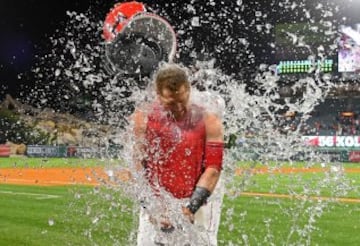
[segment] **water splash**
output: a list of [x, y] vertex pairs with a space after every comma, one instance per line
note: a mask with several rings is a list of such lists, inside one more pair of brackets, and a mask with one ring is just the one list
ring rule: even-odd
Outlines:
[[[228, 185], [227, 194], [229, 199], [236, 200], [250, 187], [260, 187], [253, 171], [264, 166], [274, 172], [267, 177], [271, 185], [266, 192], [276, 193], [282, 185], [282, 180], [274, 173], [285, 165], [295, 165], [293, 158], [300, 153], [305, 153], [306, 167], [314, 167], [318, 162], [329, 168], [324, 177], [311, 177], [310, 181], [299, 174], [289, 174], [287, 178], [296, 180], [293, 185], [288, 185], [283, 192], [293, 198], [298, 198], [295, 202], [283, 204], [280, 200], [267, 201], [260, 197], [248, 204], [259, 203], [277, 208], [289, 221], [288, 231], [280, 235], [276, 231], [276, 226], [284, 217], [263, 214], [259, 224], [265, 231], [263, 238], [258, 237], [252, 233], [252, 228], [235, 228], [234, 219], [245, 222], [249, 216], [245, 207], [240, 208], [241, 213], [235, 216], [233, 207], [226, 208], [224, 222], [226, 229], [241, 235], [237, 241], [225, 242], [229, 245], [274, 244], [281, 241], [286, 245], [298, 244], [311, 245], [311, 234], [316, 230], [316, 222], [328, 206], [330, 201], [310, 198], [320, 196], [324, 187], [332, 187], [331, 197], [344, 196], [353, 187], [343, 174], [341, 165], [330, 163], [329, 159], [304, 147], [301, 140], [302, 130], [315, 106], [324, 101], [333, 86], [331, 79], [323, 75], [314, 67], [307, 76], [298, 80], [289, 87], [294, 97], [284, 97], [275, 66], [264, 63], [258, 66], [251, 79], [255, 85], [249, 90], [245, 73], [236, 74], [232, 71], [244, 69], [232, 63], [227, 69], [215, 63], [228, 55], [245, 64], [244, 68], [254, 67], [263, 47], [257, 34], [269, 35], [274, 25], [266, 21], [270, 14], [255, 8], [252, 18], [248, 19], [242, 18], [250, 5], [238, 0], [234, 9], [213, 1], [206, 2], [206, 10], [199, 7], [200, 2], [195, 0], [185, 6], [185, 13], [191, 17], [184, 16], [176, 27], [179, 38], [179, 60], [187, 56], [196, 61], [189, 73], [194, 84], [193, 101], [200, 103], [223, 117], [226, 128], [226, 135], [236, 134], [242, 146], [228, 149], [225, 158], [224, 176]], [[102, 66], [103, 60], [104, 48], [99, 38], [101, 23], [90, 19], [87, 15], [69, 12], [70, 23], [65, 31], [50, 39], [53, 47], [52, 52], [44, 57], [37, 68], [33, 70], [40, 82], [29, 99], [40, 107], [51, 104], [58, 104], [62, 110], [70, 110], [80, 99], [89, 101], [89, 104], [79, 103], [84, 107], [77, 111], [83, 112], [88, 110], [93, 113], [90, 116], [114, 127], [113, 136], [109, 136], [114, 142], [133, 143], [134, 139], [125, 129], [130, 123], [127, 117], [133, 110], [135, 106], [154, 97], [151, 87], [151, 80], [144, 77], [141, 85], [135, 78], [127, 78], [117, 74], [111, 74]], [[135, 204], [141, 203], [149, 192], [146, 183], [132, 165], [132, 144], [125, 144], [118, 154], [119, 164], [106, 167], [111, 178], [110, 182], [102, 180], [102, 187], [93, 189], [90, 194], [84, 195], [75, 194], [75, 201], [85, 201], [84, 212], [89, 221], [83, 233], [89, 239], [94, 240], [94, 231], [109, 232], [111, 227], [118, 222], [119, 211], [134, 217], [138, 210], [131, 211], [132, 203], [126, 205], [122, 204], [123, 198], [117, 195], [123, 194]], [[326, 35], [330, 37], [335, 33], [335, 23], [327, 20], [338, 12], [338, 6], [317, 4], [315, 9], [321, 13], [321, 19], [311, 11], [307, 10], [303, 2], [282, 1], [278, 3], [272, 2], [272, 6], [277, 4], [281, 11], [293, 13], [302, 20], [314, 24], [313, 31], [317, 32], [315, 20], [327, 28]], [[309, 60], [325, 59], [328, 47], [318, 46], [314, 51], [302, 36], [288, 32], [294, 46], [298, 48], [304, 48], [313, 54]], [[206, 37], [203, 45], [196, 46], [194, 33], [211, 23], [211, 32], [216, 33], [219, 40], [210, 40]], [[282, 124], [279, 112], [297, 112], [299, 119], [294, 128]], [[129, 169], [137, 183], [118, 181], [113, 174]], [[248, 161], [247, 170], [239, 177], [233, 177], [238, 167], [238, 161]], [[235, 25], [239, 22], [246, 32], [235, 39], [230, 31]], [[159, 14], [169, 18], [170, 22], [176, 18], [155, 4]], [[113, 234], [109, 235], [115, 244], [123, 241]], [[176, 10], [183, 8], [173, 3], [167, 3], [167, 7], [172, 7]], [[204, 52], [216, 59], [204, 59], [200, 54]], [[130, 240], [134, 240], [135, 231], [126, 227], [127, 232], [131, 231]], [[57, 95], [51, 98], [53, 88], [57, 89]], [[170, 203], [168, 199], [165, 204], [169, 204], [174, 211], [176, 206]], [[222, 6], [217, 12], [211, 9], [216, 6]], [[43, 78], [50, 82], [44, 85]], [[182, 220], [179, 216], [172, 220]], [[251, 37], [248, 32], [255, 32]], [[212, 48], [206, 49], [208, 43]]]

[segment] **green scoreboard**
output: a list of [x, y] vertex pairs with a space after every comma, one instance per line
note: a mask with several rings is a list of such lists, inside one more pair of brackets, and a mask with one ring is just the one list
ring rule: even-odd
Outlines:
[[333, 70], [334, 63], [332, 59], [326, 59], [322, 60], [313, 61], [309, 60], [290, 60], [280, 61], [278, 65], [277, 66], [277, 74], [281, 75], [282, 74], [292, 74], [303, 73], [307, 73], [312, 70], [316, 69], [324, 73], [331, 73]]

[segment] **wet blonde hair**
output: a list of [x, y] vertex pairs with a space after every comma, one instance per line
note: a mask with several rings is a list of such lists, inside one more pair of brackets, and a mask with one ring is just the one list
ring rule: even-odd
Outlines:
[[190, 83], [186, 72], [185, 69], [175, 64], [165, 64], [160, 68], [155, 76], [155, 83], [156, 89], [158, 93], [161, 93], [164, 88], [168, 89], [173, 92], [175, 92], [179, 90], [182, 85], [185, 85], [186, 89], [190, 89]]

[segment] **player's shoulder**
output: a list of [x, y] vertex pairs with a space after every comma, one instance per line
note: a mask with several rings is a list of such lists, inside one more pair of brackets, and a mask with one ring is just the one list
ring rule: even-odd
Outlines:
[[150, 105], [148, 104], [143, 104], [138, 106], [137, 106], [134, 111], [132, 115], [131, 116], [131, 120], [136, 124], [140, 123], [145, 122], [146, 118], [148, 117]]
[[132, 115], [132, 120], [139, 123], [141, 122], [145, 122], [149, 119], [156, 120], [162, 118], [164, 112], [163, 111], [159, 103], [157, 102], [147, 102], [149, 103], [144, 103], [135, 108], [134, 112]]
[[218, 114], [211, 111], [204, 111], [204, 119], [205, 123], [210, 124], [221, 122], [221, 119]]
[[207, 139], [213, 141], [223, 141], [223, 126], [222, 121], [218, 114], [215, 113], [210, 111], [206, 111], [204, 117], [204, 123], [206, 131]]

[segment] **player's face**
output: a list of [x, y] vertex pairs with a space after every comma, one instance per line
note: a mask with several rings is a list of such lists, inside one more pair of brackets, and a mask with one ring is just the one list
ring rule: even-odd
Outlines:
[[172, 91], [166, 88], [163, 88], [158, 94], [159, 100], [162, 105], [165, 109], [165, 110], [169, 110], [175, 118], [175, 119], [179, 119], [183, 117], [187, 111], [188, 103], [189, 102], [190, 90], [184, 85], [183, 85], [176, 91]]

